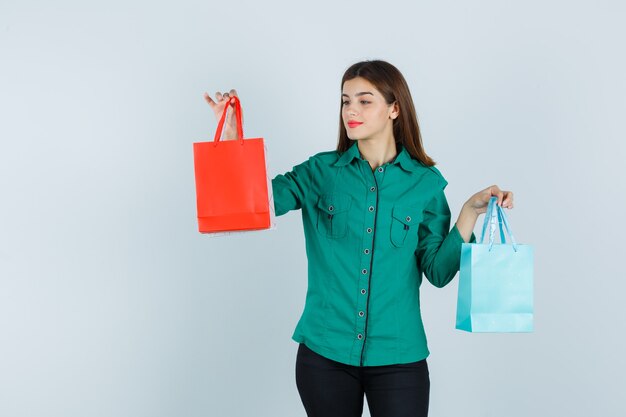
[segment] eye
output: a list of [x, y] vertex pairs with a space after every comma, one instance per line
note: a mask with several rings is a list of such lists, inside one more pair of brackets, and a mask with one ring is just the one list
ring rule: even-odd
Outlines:
[[342, 105], [344, 106], [348, 104], [350, 102], [346, 101], [342, 101]]
[[364, 104], [369, 104], [370, 102], [371, 101], [361, 100], [361, 103]]

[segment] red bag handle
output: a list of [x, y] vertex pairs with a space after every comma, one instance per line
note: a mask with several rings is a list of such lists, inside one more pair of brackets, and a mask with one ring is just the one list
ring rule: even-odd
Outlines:
[[243, 139], [243, 131], [242, 114], [240, 101], [237, 96], [234, 96], [229, 99], [229, 103], [225, 107], [219, 122], [217, 128], [214, 139], [214, 145], [216, 146], [221, 139], [223, 127], [226, 119], [227, 112], [231, 105], [233, 102], [235, 106], [234, 110], [236, 115], [237, 129], [237, 134], [242, 146], [244, 142]]

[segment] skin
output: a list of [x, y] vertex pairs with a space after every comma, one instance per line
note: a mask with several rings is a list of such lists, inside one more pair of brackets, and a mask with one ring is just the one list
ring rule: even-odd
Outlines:
[[[372, 84], [363, 78], [358, 77], [344, 83], [342, 90], [342, 119], [349, 138], [358, 142], [358, 147], [363, 159], [368, 161], [373, 170], [390, 161], [397, 155], [392, 126], [394, 119], [398, 117], [400, 110], [397, 103], [387, 104], [382, 95]], [[479, 215], [486, 212], [487, 205], [492, 196], [497, 196], [497, 204], [504, 208], [513, 209], [513, 192], [501, 190], [497, 185], [492, 185], [472, 195], [463, 205], [457, 220], [456, 225], [465, 242], [469, 241]], [[237, 96], [237, 92], [233, 89], [226, 93], [216, 92], [214, 101], [206, 92], [203, 96], [214, 112], [217, 121], [221, 118], [224, 108], [229, 102], [232, 96]], [[227, 115], [223, 140], [236, 139], [236, 121], [233, 115], [233, 111], [229, 111]], [[363, 123], [355, 128], [350, 128], [347, 123], [350, 119]]]

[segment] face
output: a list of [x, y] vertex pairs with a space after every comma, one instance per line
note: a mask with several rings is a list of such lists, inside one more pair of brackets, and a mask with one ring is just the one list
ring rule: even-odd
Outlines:
[[388, 105], [380, 92], [368, 81], [360, 77], [344, 82], [342, 94], [342, 119], [349, 139], [356, 140], [368, 140], [393, 141], [393, 119], [397, 118], [398, 114], [398, 108], [396, 103]]

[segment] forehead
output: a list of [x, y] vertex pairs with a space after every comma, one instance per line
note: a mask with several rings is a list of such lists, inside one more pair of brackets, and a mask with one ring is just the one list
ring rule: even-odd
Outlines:
[[367, 80], [361, 77], [357, 77], [347, 81], [343, 85], [342, 90], [342, 94], [346, 94], [351, 96], [361, 92], [370, 92], [374, 95], [381, 95], [379, 91], [374, 87], [374, 85]]

